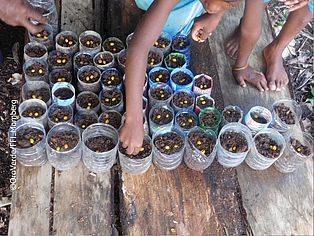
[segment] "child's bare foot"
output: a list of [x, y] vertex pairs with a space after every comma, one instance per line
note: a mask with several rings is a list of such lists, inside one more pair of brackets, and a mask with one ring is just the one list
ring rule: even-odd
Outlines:
[[215, 30], [219, 23], [223, 14], [221, 13], [217, 13], [213, 14], [205, 13], [196, 19], [192, 28], [191, 32], [191, 36], [194, 41], [200, 42], [204, 42], [212, 33]]
[[226, 45], [226, 49], [227, 55], [231, 58], [235, 60], [237, 59], [239, 46], [240, 40], [240, 24], [235, 30]]
[[283, 65], [282, 53], [280, 50], [276, 50], [276, 49], [273, 43], [264, 48], [263, 53], [263, 55], [267, 66], [266, 73], [266, 78], [268, 82], [268, 86], [270, 90], [275, 91], [279, 91], [285, 87], [288, 83], [289, 81], [288, 76]]
[[248, 66], [247, 67], [242, 69], [238, 69], [234, 68], [232, 72], [239, 85], [243, 87], [246, 87], [246, 82], [256, 87], [259, 91], [263, 91], [268, 90], [267, 83], [267, 81], [263, 73], [257, 71], [252, 68], [253, 67]]

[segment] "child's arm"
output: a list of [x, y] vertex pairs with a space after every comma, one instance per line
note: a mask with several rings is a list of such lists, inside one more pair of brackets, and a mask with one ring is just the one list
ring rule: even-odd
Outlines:
[[155, 0], [138, 25], [135, 31], [131, 42], [127, 52], [126, 71], [125, 70], [126, 78], [125, 84], [126, 86], [126, 114], [127, 112], [125, 123], [120, 132], [120, 139], [125, 149], [127, 146], [127, 153], [132, 154], [137, 154], [139, 151], [142, 144], [144, 135], [143, 124], [143, 114], [142, 105], [143, 87], [145, 80], [145, 74], [146, 70], [148, 53], [150, 49], [159, 36], [173, 7], [180, 1], [178, 0]]

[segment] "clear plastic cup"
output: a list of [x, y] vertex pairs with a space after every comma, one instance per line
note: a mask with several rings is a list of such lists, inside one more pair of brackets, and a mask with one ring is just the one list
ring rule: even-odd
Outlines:
[[[194, 127], [188, 132], [186, 146], [186, 150], [184, 156], [184, 161], [187, 166], [191, 169], [195, 170], [196, 171], [202, 171], [206, 169], [211, 165], [215, 158], [217, 150], [216, 145], [217, 139], [215, 134], [213, 131], [209, 130], [206, 131], [199, 127]], [[190, 137], [195, 132], [204, 134], [206, 137], [210, 138], [213, 142], [214, 147], [210, 154], [205, 155], [204, 153], [203, 153], [191, 142]]]
[[[44, 126], [40, 123], [39, 123], [32, 119], [21, 119], [16, 122], [14, 126], [12, 122], [12, 124], [8, 134], [9, 134], [9, 138], [12, 143], [16, 145], [16, 141], [20, 138], [16, 136], [22, 131], [21, 135], [27, 135], [27, 133], [25, 133], [27, 129], [35, 129], [41, 131], [43, 134], [42, 140], [33, 146], [26, 148], [19, 148], [15, 146], [17, 160], [23, 165], [28, 166], [40, 166], [44, 165], [47, 161], [47, 157], [45, 147], [46, 138], [46, 134]], [[31, 137], [30, 140], [32, 139]]]
[[[206, 108], [209, 107], [215, 107], [215, 100], [211, 97], [209, 95], [203, 94], [204, 95], [200, 95], [196, 97], [194, 112], [197, 114], [199, 114], [201, 110]], [[205, 105], [203, 104], [201, 103], [205, 103]], [[207, 101], [209, 102], [206, 102]]]
[[[101, 84], [103, 89], [107, 89], [109, 87], [116, 87], [120, 90], [122, 91], [123, 89], [123, 77], [121, 73], [115, 68], [108, 68], [108, 69], [102, 72], [101, 77]], [[108, 76], [109, 77], [110, 75], [115, 77], [116, 78], [114, 79], [119, 78], [120, 82], [116, 85], [117, 84], [114, 84], [112, 80], [108, 80], [104, 79]]]
[[[304, 162], [312, 157], [313, 157], [313, 153], [314, 141], [311, 135], [307, 133], [301, 131], [297, 132], [293, 131], [295, 132], [289, 134], [286, 139], [286, 143], [287, 145], [284, 151], [282, 156], [276, 161], [274, 165], [277, 170], [282, 173], [289, 173], [293, 172], [298, 168], [304, 164]], [[290, 140], [292, 138], [298, 140], [302, 145], [307, 146], [310, 150], [309, 154], [307, 155], [304, 154], [296, 151], [292, 144]]]
[[[68, 106], [60, 106], [56, 104], [52, 104], [48, 109], [47, 116], [48, 121], [48, 125], [49, 129], [50, 129], [57, 124], [62, 122], [69, 123], [73, 123], [73, 109], [70, 105]], [[60, 112], [62, 115], [64, 112], [64, 117], [63, 115], [62, 119], [58, 118], [53, 118], [54, 114], [58, 113], [56, 112]]]
[[[109, 171], [114, 164], [116, 160], [118, 145], [119, 142], [118, 137], [118, 133], [112, 126], [104, 124], [98, 123], [88, 127], [82, 134], [83, 146], [83, 161], [88, 170], [96, 173], [100, 173]], [[104, 137], [111, 138], [115, 144], [114, 148], [108, 151], [104, 152], [96, 152], [92, 150], [88, 147], [86, 143], [89, 139], [95, 138], [98, 137]]]
[[[123, 114], [124, 109], [124, 105], [123, 96], [122, 92], [118, 89], [114, 87], [112, 88], [108, 88], [101, 91], [99, 97], [101, 104], [101, 109], [103, 112], [107, 110], [115, 110], [122, 114]], [[105, 95], [105, 93], [107, 93], [111, 94], [116, 93], [120, 94], [121, 99], [116, 105], [110, 106], [105, 104], [105, 100], [108, 99], [112, 99], [108, 97], [104, 97]]]
[[[60, 51], [61, 52], [66, 53], [72, 56], [78, 51], [78, 38], [77, 34], [71, 31], [62, 31], [57, 35], [55, 40], [56, 42], [56, 50]], [[67, 43], [67, 46], [61, 46], [59, 43], [59, 41], [63, 40], [64, 37], [68, 37], [70, 36], [74, 39], [69, 41], [68, 39], [64, 39], [67, 40], [63, 42]]]
[[[270, 167], [274, 162], [278, 160], [283, 153], [286, 146], [286, 143], [284, 137], [277, 131], [273, 129], [269, 128], [265, 128], [256, 134], [253, 140], [252, 148], [251, 148], [249, 153], [245, 161], [248, 166], [255, 170], [264, 170]], [[255, 141], [257, 136], [261, 134], [265, 134], [277, 143], [277, 145], [281, 147], [280, 154], [277, 158], [270, 158], [266, 157], [259, 153], [256, 147]]]
[[[96, 124], [98, 121], [98, 116], [96, 112], [92, 110], [80, 110], [79, 112], [78, 110], [74, 116], [74, 124], [80, 129], [81, 133], [92, 124]], [[80, 121], [83, 120], [84, 122]]]
[[[134, 158], [124, 154], [119, 150], [118, 152], [119, 156], [119, 160], [121, 167], [123, 171], [133, 175], [140, 175], [145, 173], [150, 167], [152, 163], [152, 150], [151, 153], [149, 155], [144, 158], [140, 159]], [[146, 136], [145, 134], [144, 139], [152, 145], [151, 139], [147, 134]]]
[[[52, 88], [52, 101], [60, 106], [67, 106], [69, 105], [73, 107], [75, 106], [75, 89], [73, 85], [69, 83], [65, 82], [59, 82], [55, 84], [54, 85]], [[55, 95], [55, 92], [60, 89], [66, 89], [72, 91], [73, 95], [69, 98], [63, 99], [61, 96], [61, 98]]]
[[[198, 122], [198, 118], [197, 116], [193, 111], [184, 109], [180, 111], [175, 115], [175, 121], [174, 119], [175, 126], [176, 126], [186, 135], [188, 134], [190, 130], [197, 126]], [[190, 119], [189, 117], [186, 123], [180, 125], [178, 118], [185, 114], [187, 114], [192, 117]], [[187, 125], [185, 124], [193, 123], [194, 121], [194, 125], [190, 127]]]
[[117, 57], [118, 67], [118, 68], [123, 74], [125, 71], [125, 67], [126, 59], [127, 51], [128, 50], [124, 49], [120, 51]]
[[27, 81], [22, 87], [22, 97], [23, 101], [30, 99], [39, 99], [44, 101], [47, 105], [47, 108], [51, 103], [51, 96], [50, 87], [46, 82], [42, 81]]
[[[171, 83], [169, 83], [170, 79], [170, 73], [166, 68], [160, 67], [156, 67], [154, 68], [150, 71], [148, 75], [149, 79], [149, 83], [150, 87], [162, 83], [162, 82], [154, 81], [153, 82], [152, 76], [157, 73], [160, 72], [167, 73], [169, 77], [169, 79], [166, 84], [170, 85], [169, 84]], [[158, 78], [159, 80], [160, 81], [162, 80], [162, 78]], [[158, 75], [161, 76], [163, 75]]]
[[133, 32], [129, 34], [126, 39], [126, 45], [128, 48], [131, 41], [134, 34], [134, 32]]
[[[97, 53], [101, 51], [102, 39], [99, 33], [98, 33], [94, 31], [89, 30], [81, 33], [79, 37], [79, 47], [80, 51], [85, 52], [93, 56], [97, 54]], [[89, 37], [87, 36], [92, 36], [98, 38], [100, 42], [99, 45], [98, 45], [94, 47], [89, 47], [85, 46], [82, 42], [82, 39], [85, 37]]]
[[[121, 50], [125, 49], [125, 45], [124, 44], [119, 38], [115, 37], [108, 37], [110, 38], [105, 39], [102, 45], [104, 50], [104, 51], [108, 51], [112, 53], [113, 54], [116, 59], [120, 51], [123, 51]], [[112, 48], [108, 48], [105, 46], [112, 43], [119, 43], [117, 44], [121, 45], [121, 49], [114, 48], [110, 49]], [[111, 45], [108, 46], [111, 47]], [[115, 49], [117, 50], [114, 50]]]
[[[163, 54], [164, 55], [168, 55], [166, 54], [170, 53], [171, 49], [171, 45], [172, 39], [171, 35], [169, 33], [162, 31], [158, 39], [154, 44], [153, 46], [161, 50]], [[160, 45], [158, 42], [158, 41], [161, 37], [162, 38], [169, 42], [168, 44], [164, 44]]]
[[[149, 113], [149, 125], [151, 137], [153, 135], [159, 130], [163, 128], [172, 127], [174, 122], [174, 113], [173, 109], [169, 106], [163, 105], [154, 105], [156, 106], [152, 107]], [[172, 119], [168, 122], [163, 124], [159, 124], [153, 121], [152, 118], [153, 114], [156, 109], [163, 109], [170, 112], [170, 116], [172, 116]]]
[[72, 81], [72, 75], [70, 71], [66, 69], [53, 69], [49, 74], [49, 83], [52, 88], [54, 84], [58, 82], [64, 82], [71, 83]]
[[[40, 43], [36, 42], [29, 42], [31, 43], [27, 43], [24, 47], [24, 60], [27, 61], [33, 59], [40, 59], [46, 61], [47, 61], [48, 55], [48, 51], [46, 46]], [[29, 50], [33, 49], [37, 49], [42, 51], [43, 55], [38, 57], [37, 55], [30, 55], [29, 52]]]
[[[173, 94], [173, 92], [169, 85], [160, 83], [161, 84], [154, 85], [156, 86], [151, 86], [148, 92], [149, 99], [149, 103], [150, 107], [153, 107], [155, 105], [170, 105], [170, 102], [172, 98]], [[153, 92], [160, 89], [162, 90], [160, 91], [169, 91], [167, 92], [171, 95], [165, 100], [159, 100], [153, 97]]]
[[47, 37], [43, 37], [40, 33], [34, 34], [34, 35], [29, 32], [28, 33], [30, 42], [37, 42], [43, 44], [47, 49], [49, 51], [53, 50], [54, 46], [54, 38], [53, 34], [54, 34], [52, 26], [48, 24], [47, 24], [43, 26], [43, 30], [47, 32], [49, 34]]
[[[191, 65], [190, 64], [190, 58], [191, 44], [190, 40], [188, 36], [183, 34], [177, 34], [179, 35], [175, 35], [172, 39], [172, 51], [181, 53], [185, 55], [187, 59], [187, 66]], [[188, 44], [184, 46], [186, 47], [178, 48], [174, 41], [180, 38], [185, 39], [187, 43]], [[180, 44], [179, 46], [181, 46]]]
[[[154, 134], [152, 139], [153, 141], [153, 161], [156, 166], [161, 169], [167, 171], [176, 169], [181, 163], [182, 161], [185, 149], [185, 138], [184, 134], [179, 131], [176, 126], [168, 126], [170, 127], [165, 127], [159, 130]], [[173, 154], [168, 155], [164, 153], [163, 153], [159, 150], [158, 149], [155, 144], [156, 139], [162, 135], [166, 134], [169, 133], [173, 133], [179, 135], [183, 141], [184, 144], [182, 149], [177, 152]]]
[[[47, 62], [43, 59], [31, 59], [27, 61], [26, 61], [23, 66], [23, 70], [26, 82], [27, 81], [41, 81], [48, 82], [48, 75], [49, 73], [48, 66]], [[36, 65], [41, 66], [38, 69], [32, 68], [33, 65]]]
[[[252, 137], [250, 130], [250, 129], [245, 126], [241, 124], [236, 122], [232, 122], [227, 124], [222, 128], [218, 137], [217, 144], [217, 152], [218, 162], [225, 167], [229, 168], [238, 166], [239, 165], [244, 161], [247, 156], [248, 153], [253, 144]], [[247, 151], [243, 152], [235, 153], [225, 149], [222, 145], [221, 140], [222, 135], [226, 133], [227, 132], [235, 132], [241, 134], [246, 140], [248, 148]]]
[[[92, 110], [96, 112], [97, 113], [100, 109], [100, 104], [99, 97], [94, 93], [89, 91], [86, 91], [79, 93], [76, 99], [76, 107], [77, 111], [86, 110]], [[95, 99], [97, 101], [97, 105], [93, 107], [92, 108], [92, 103], [87, 99]], [[78, 102], [81, 99], [83, 99], [85, 102], [87, 106], [82, 107]]]
[[[165, 57], [164, 62], [164, 63], [166, 67], [169, 71], [172, 71], [177, 68], [183, 68], [187, 66], [187, 59], [185, 55], [181, 53], [170, 53], [169, 55]], [[174, 67], [168, 62], [174, 61], [174, 58], [176, 63], [178, 60], [182, 60], [182, 63]]]
[[[114, 55], [110, 52], [104, 51], [106, 52], [100, 52], [95, 55], [93, 59], [93, 62], [94, 64], [99, 70], [104, 71], [107, 69], [111, 68], [115, 66], [115, 62]], [[105, 61], [106, 57], [111, 59], [109, 61]]]
[[[100, 87], [101, 72], [97, 67], [93, 66], [85, 66], [81, 68], [80, 68], [78, 72], [77, 73], [78, 87], [79, 91], [90, 91], [95, 93], [99, 93]], [[80, 79], [81, 74], [82, 74], [88, 71], [93, 71], [97, 73], [98, 74], [98, 78], [97, 81], [90, 83], [85, 82]]]
[[[77, 166], [80, 162], [82, 154], [82, 150], [80, 130], [74, 125], [70, 123], [60, 123], [58, 124], [57, 124], [48, 132], [47, 137], [47, 142], [46, 147], [48, 158], [49, 161], [54, 168], [61, 171], [65, 171], [73, 168]], [[76, 145], [71, 150], [65, 151], [59, 151], [55, 149], [51, 146], [51, 138], [55, 136], [53, 135], [60, 134], [64, 137], [65, 133], [69, 133], [75, 135], [78, 139], [78, 141]]]
[[[121, 127], [123, 123], [122, 122], [122, 115], [118, 112], [114, 110], [108, 110], [106, 111], [105, 111], [100, 115], [98, 119], [98, 123], [103, 123], [109, 125], [110, 125], [116, 129], [117, 130], [119, 130]], [[109, 115], [112, 114], [112, 116]]]
[[[236, 122], [241, 123], [243, 118], [243, 112], [241, 108], [237, 106], [231, 105], [229, 105], [225, 107], [222, 113], [222, 125], [225, 125], [232, 122]], [[237, 112], [240, 113], [240, 118], [237, 120], [236, 120], [229, 122], [225, 117], [225, 115], [229, 115], [226, 113], [228, 110], [232, 110]]]
[[[222, 120], [222, 118], [221, 114], [217, 109], [212, 107], [210, 107], [203, 109], [199, 114], [199, 121], [200, 127], [206, 130], [209, 129], [213, 130], [217, 135], [218, 133], [219, 127]], [[217, 118], [217, 122], [216, 123], [212, 125], [208, 125], [207, 122], [204, 122], [204, 116], [208, 116], [208, 113], [213, 113], [216, 118]]]
[[[163, 54], [162, 50], [161, 50], [157, 48], [152, 47], [149, 52], [148, 54], [147, 71], [148, 72], [152, 69], [158, 67], [160, 67], [162, 65], [163, 61]], [[161, 58], [159, 62], [152, 61], [150, 60], [149, 62], [149, 57], [154, 54]]]
[[[277, 130], [278, 132], [282, 133], [286, 133], [291, 130], [293, 130], [296, 126], [297, 128], [301, 119], [302, 111], [301, 107], [296, 101], [292, 100], [284, 99], [286, 100], [280, 100], [275, 102], [272, 106], [272, 115], [273, 117], [270, 127]], [[281, 104], [282, 104], [290, 109], [294, 115], [295, 121], [295, 123], [293, 124], [287, 124], [280, 118], [275, 109], [275, 108]]]
[[[170, 85], [173, 90], [176, 91], [183, 89], [189, 90], [192, 91], [193, 85], [193, 80], [194, 76], [192, 72], [189, 70], [185, 68], [177, 68], [172, 71], [170, 75]], [[185, 85], [181, 85], [174, 82], [173, 77], [179, 73], [183, 73], [190, 77], [190, 81], [189, 83]]]
[[[48, 58], [49, 69], [51, 70], [58, 69], [66, 69], [70, 71], [71, 71], [72, 67], [72, 59], [71, 55], [66, 53], [54, 50], [49, 53]], [[63, 58], [61, 59], [57, 59], [58, 57]]]
[[[171, 105], [176, 113], [183, 110], [187, 110], [192, 111], [194, 110], [195, 102], [195, 95], [189, 90], [183, 89], [175, 92], [173, 96], [171, 101]], [[182, 100], [183, 104], [176, 104], [174, 101], [174, 99], [179, 99], [176, 97], [180, 96], [181, 93], [184, 93], [190, 96], [193, 100], [192, 104], [186, 107], [185, 102], [187, 100], [183, 101]]]
[[[200, 95], [205, 94], [209, 96], [211, 96], [211, 92], [213, 87], [213, 79], [209, 75], [203, 74], [199, 74], [194, 77], [193, 86], [193, 91], [196, 95]], [[201, 80], [209, 81], [207, 82], [211, 85], [208, 87], [204, 87], [204, 85], [199, 86], [201, 87], [196, 86], [196, 82], [199, 80], [203, 81]]]
[[[23, 119], [33, 119], [39, 123], [40, 123], [45, 127], [47, 127], [47, 106], [45, 102], [41, 100], [37, 99], [28, 99], [30, 100], [26, 100], [20, 104], [18, 109], [20, 117]], [[30, 109], [32, 107], [37, 107], [43, 110], [43, 114], [41, 115], [35, 110], [26, 115], [24, 113], [28, 110], [26, 109]], [[37, 116], [36, 114], [37, 112]]]
[[[260, 106], [255, 106], [250, 109], [250, 111], [246, 114], [245, 119], [245, 123], [251, 130], [253, 134], [255, 134], [261, 130], [262, 130], [268, 127], [270, 124], [272, 120], [272, 115], [270, 111], [264, 107]], [[262, 123], [254, 120], [255, 119], [259, 118], [259, 117], [266, 121]], [[256, 118], [252, 117], [255, 116], [256, 116]]]
[[[80, 51], [75, 54], [73, 60], [73, 65], [75, 74], [76, 74], [78, 70], [84, 66], [92, 66], [93, 64], [93, 56], [88, 53], [89, 52]], [[84, 57], [85, 59], [85, 61], [79, 59]]]

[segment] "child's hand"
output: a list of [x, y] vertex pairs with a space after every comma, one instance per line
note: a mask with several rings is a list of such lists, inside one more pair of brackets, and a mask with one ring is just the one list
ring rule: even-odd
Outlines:
[[120, 137], [120, 142], [122, 142], [122, 144], [123, 148], [127, 148], [127, 152], [130, 156], [131, 154], [135, 155], [138, 154], [143, 144], [144, 134], [143, 119], [143, 115], [142, 117], [141, 115], [139, 120], [133, 120], [131, 121], [126, 118], [125, 122], [121, 130], [119, 135]]
[[303, 7], [307, 5], [311, 0], [279, 0], [282, 2], [288, 7], [289, 12], [292, 12]]
[[40, 31], [43, 28], [35, 25], [30, 22], [30, 18], [37, 21], [42, 24], [46, 24], [47, 22], [47, 18], [43, 16], [42, 15], [41, 13], [33, 9], [26, 1], [22, 0], [0, 0], [0, 16], [1, 20], [2, 20], [8, 24], [14, 26], [23, 26], [28, 29], [31, 33], [35, 33]]

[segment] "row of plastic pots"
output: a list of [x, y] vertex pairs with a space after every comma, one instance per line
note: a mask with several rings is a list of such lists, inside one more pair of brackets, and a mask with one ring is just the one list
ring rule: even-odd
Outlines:
[[[97, 173], [109, 171], [116, 161], [117, 151], [123, 171], [133, 174], [142, 174], [148, 170], [153, 160], [154, 164], [162, 170], [172, 170], [177, 168], [183, 160], [189, 168], [198, 171], [202, 171], [210, 166], [216, 155], [220, 164], [226, 167], [236, 167], [244, 161], [254, 170], [265, 170], [274, 163], [277, 170], [284, 173], [292, 172], [313, 155], [313, 149], [308, 156], [302, 155], [296, 151], [290, 142], [286, 142], [284, 137], [276, 131], [268, 128], [258, 133], [252, 138], [250, 130], [245, 126], [239, 123], [231, 123], [224, 126], [218, 137], [211, 131], [206, 131], [198, 127], [192, 128], [186, 136], [175, 126], [160, 129], [153, 136], [152, 141], [148, 135], [144, 139], [145, 144], [141, 150], [142, 154], [135, 156], [127, 155], [119, 143], [117, 130], [108, 125], [98, 123], [90, 126], [81, 134], [77, 127], [69, 123], [61, 123], [54, 126], [46, 135], [44, 127], [40, 123], [30, 120], [19, 120], [16, 124], [15, 130], [11, 128], [10, 140], [16, 140], [17, 145], [25, 144], [25, 139], [35, 145], [25, 148], [17, 147], [16, 152], [17, 159], [25, 166], [39, 166], [45, 164], [47, 160], [58, 170], [68, 170], [77, 166], [82, 158], [85, 165], [90, 171]], [[271, 158], [264, 155], [259, 151], [260, 142], [257, 138], [264, 136], [275, 141], [278, 149], [278, 156]], [[225, 136], [233, 132], [241, 136], [246, 143], [241, 152], [233, 152], [225, 148], [229, 141]], [[307, 134], [303, 132], [302, 137], [307, 146], [313, 148], [313, 143], [308, 140]], [[287, 139], [294, 138], [301, 139], [297, 134], [290, 134]], [[16, 137], [23, 134], [23, 137]]]

